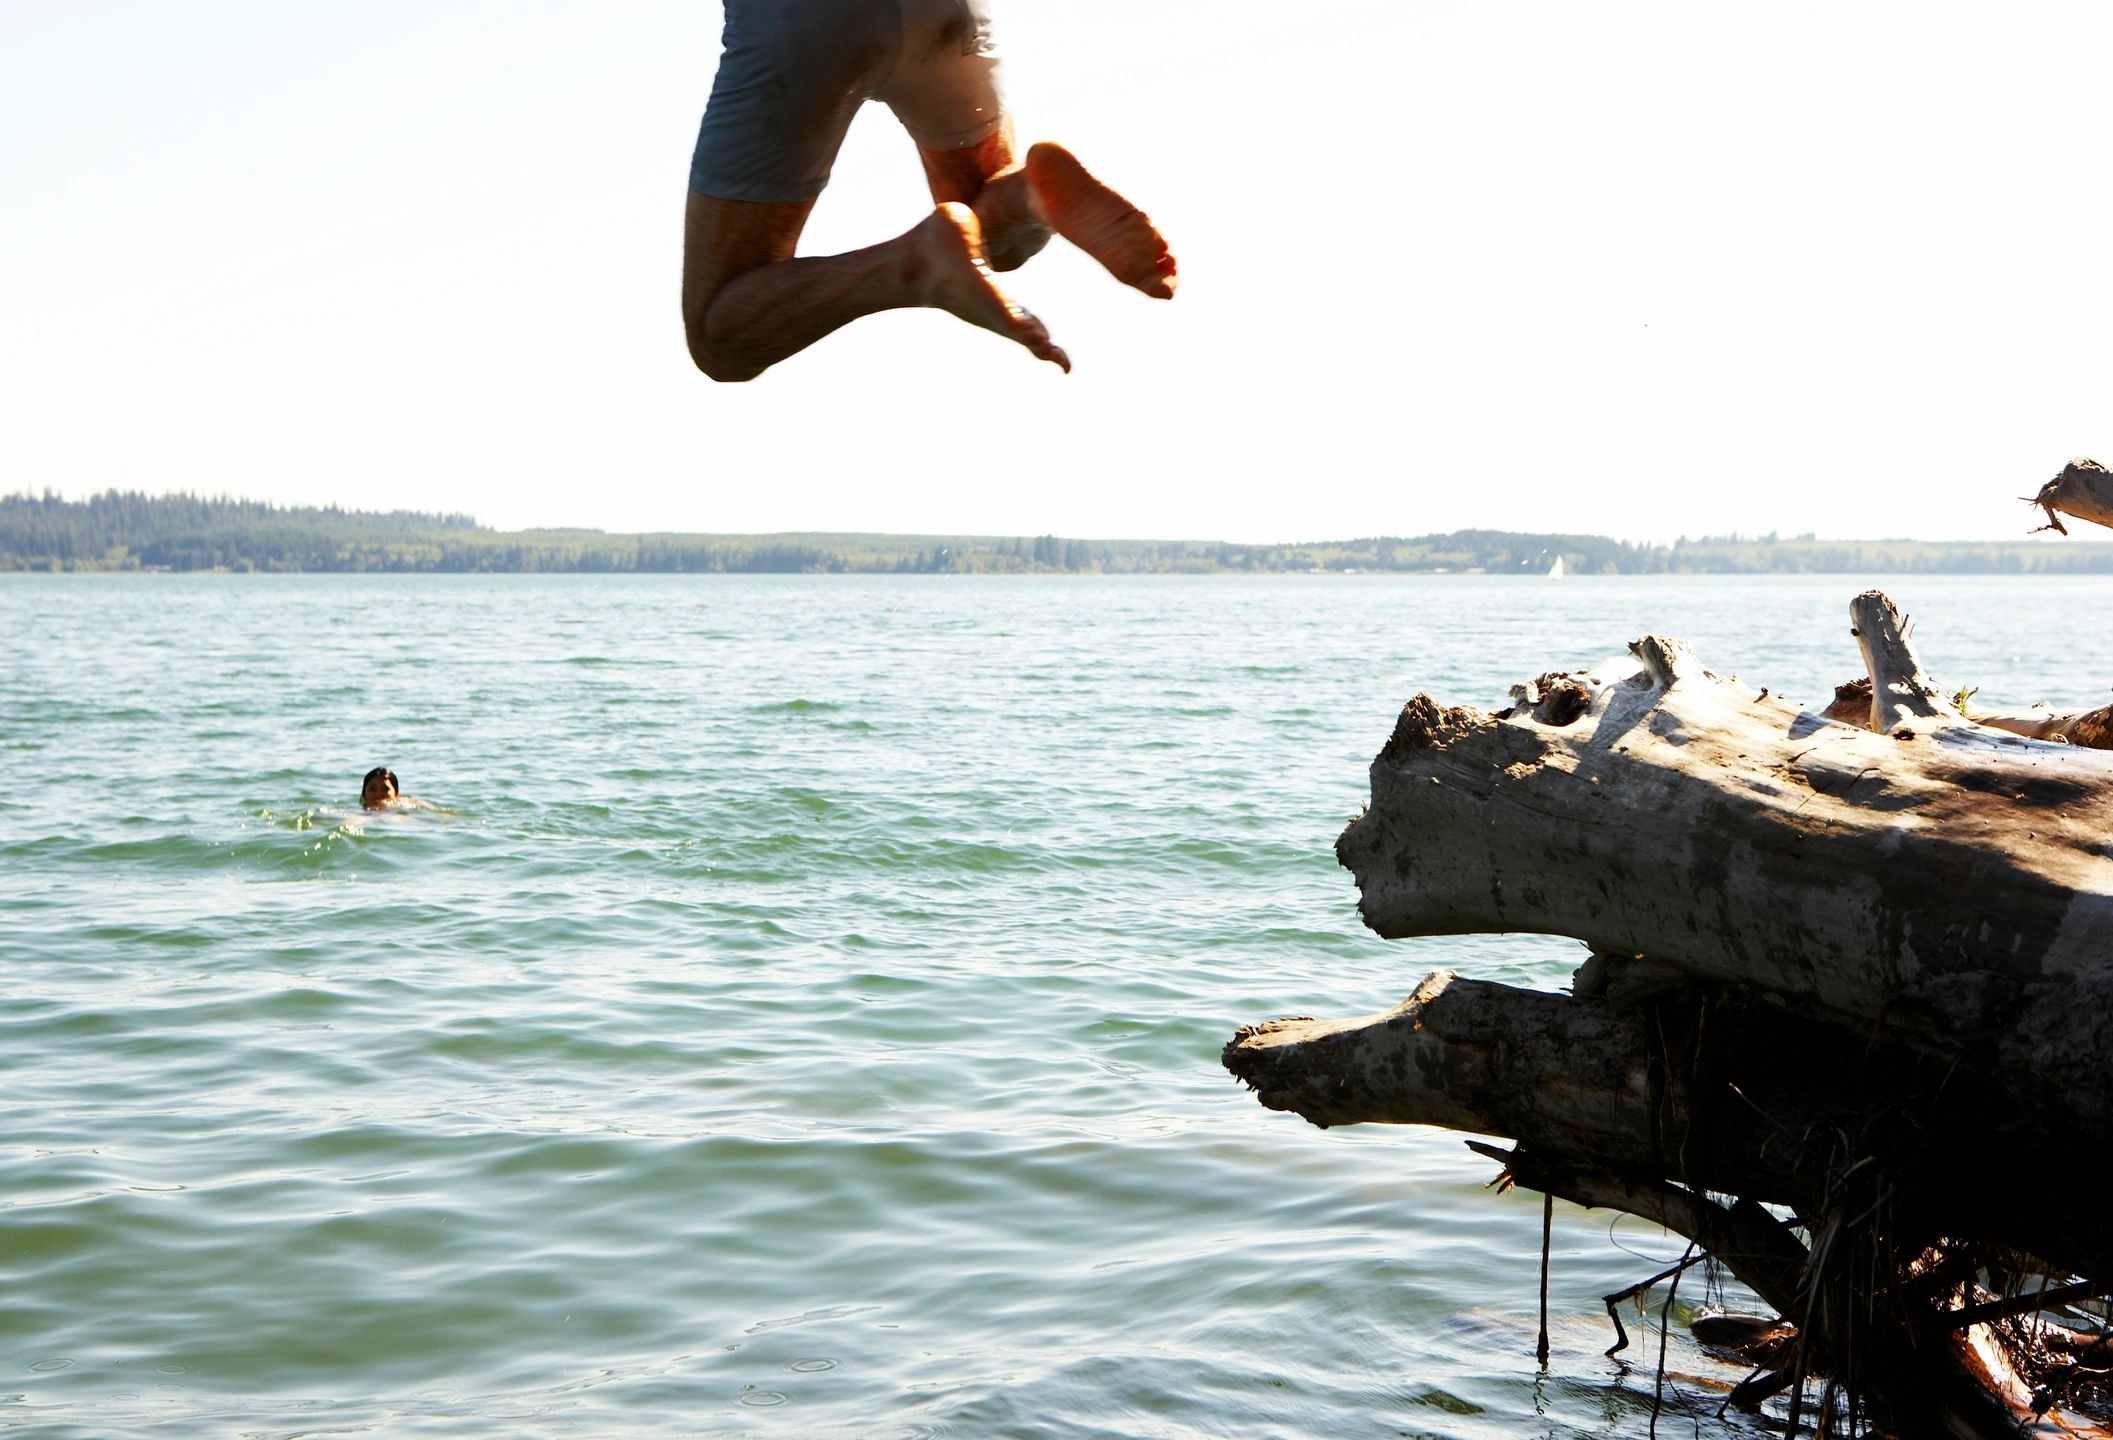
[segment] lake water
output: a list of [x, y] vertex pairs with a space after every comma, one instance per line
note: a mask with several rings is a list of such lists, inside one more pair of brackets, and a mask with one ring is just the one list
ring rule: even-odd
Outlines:
[[[1618, 1365], [1597, 1297], [1652, 1273], [1682, 1246], [1639, 1222], [1557, 1208], [1551, 1363], [1533, 1362], [1540, 1198], [1484, 1190], [1496, 1167], [1442, 1132], [1372, 1126], [1325, 1132], [1262, 1109], [1217, 1063], [1237, 1025], [1284, 1014], [1354, 1015], [1394, 1004], [1437, 966], [1538, 987], [1561, 986], [1581, 947], [1530, 936], [1383, 942], [1363, 930], [1330, 844], [1365, 795], [1365, 768], [1412, 691], [1491, 706], [1514, 680], [1611, 655], [1650, 630], [1687, 638], [1713, 667], [1806, 699], [1859, 671], [1845, 610], [1862, 579], [89, 576], [0, 578], [0, 1115], [0, 1429], [29, 1436], [1643, 1436], [1652, 1402], [1656, 1331]], [[1892, 578], [1936, 678], [1993, 702], [2099, 703], [2113, 677], [2112, 579]], [[1714, 1412], [1738, 1371], [1710, 1361], [1673, 1329], [1664, 1434], [1762, 1435]], [[442, 810], [362, 819], [349, 806], [377, 763]]]

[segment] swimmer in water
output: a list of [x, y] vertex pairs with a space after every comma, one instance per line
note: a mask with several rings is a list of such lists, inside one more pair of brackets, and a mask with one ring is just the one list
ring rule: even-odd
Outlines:
[[361, 792], [361, 808], [368, 811], [391, 809], [435, 809], [430, 803], [418, 798], [401, 795], [396, 774], [390, 768], [377, 766], [363, 776]]
[[[929, 306], [996, 333], [1068, 372], [1071, 363], [1038, 319], [1006, 295], [992, 275], [1025, 264], [1055, 232], [1085, 251], [1117, 280], [1157, 299], [1174, 296], [1177, 264], [1146, 214], [1094, 177], [1064, 147], [1043, 142], [1018, 155], [1000, 84], [987, 0], [726, 0], [723, 53], [692, 160], [686, 216], [682, 309], [690, 353], [697, 367], [714, 381], [745, 381], [861, 316], [898, 308]], [[918, 148], [933, 207], [906, 232], [873, 246], [833, 256], [794, 258], [796, 245], [857, 109], [876, 98], [889, 106]]]
[[367, 810], [380, 810], [399, 797], [399, 783], [394, 771], [385, 767], [375, 767], [364, 775], [361, 792], [361, 807]]

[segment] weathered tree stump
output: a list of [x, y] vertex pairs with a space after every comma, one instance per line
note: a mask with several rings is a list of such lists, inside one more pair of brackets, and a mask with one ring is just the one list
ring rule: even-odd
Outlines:
[[1574, 936], [1593, 950], [1565, 997], [1434, 975], [1396, 1010], [1351, 1021], [1286, 1020], [1241, 1030], [1224, 1061], [1267, 1104], [1321, 1124], [1424, 1123], [1508, 1137], [1507, 1178], [1585, 1205], [1610, 1205], [1655, 1219], [1699, 1242], [1800, 1329], [1779, 1389], [1808, 1367], [1845, 1385], [1851, 1408], [1875, 1395], [1908, 1433], [2020, 1434], [2031, 1391], [1997, 1372], [2033, 1358], [2025, 1319], [1979, 1312], [2012, 1275], [2034, 1273], [2099, 1294], [2113, 1279], [2113, 1231], [2094, 1192], [2063, 1179], [2113, 1147], [2113, 754], [1969, 720], [1930, 681], [1891, 602], [1871, 591], [1851, 606], [1869, 677], [1820, 713], [1709, 671], [1675, 641], [1646, 637], [1620, 665], [1540, 677], [1495, 715], [1413, 697], [1372, 767], [1372, 803], [1337, 842], [1371, 928], [1388, 937], [1519, 931]]
[[1975, 724], [1938, 699], [1883, 596], [1858, 600], [1875, 676], [1868, 728], [1827, 721], [1793, 702], [1707, 671], [1679, 644], [1652, 636], [1635, 645], [1636, 663], [1541, 678], [1498, 716], [1411, 699], [1372, 769], [1372, 806], [1337, 841], [1339, 859], [1358, 876], [1364, 921], [1382, 936], [1517, 932], [1571, 935], [1601, 954], [1764, 995], [1795, 1011], [1869, 1029], [1940, 1054], [1978, 1057], [2028, 1107], [2098, 1145], [2113, 1142], [2113, 873], [2113, 754], [2035, 741]]
[[2060, 519], [2061, 513], [2105, 526], [2113, 526], [2113, 473], [2095, 460], [2080, 457], [2073, 460], [2028, 501], [2045, 511], [2048, 523], [2038, 529], [2051, 529], [2065, 535], [2069, 532]]

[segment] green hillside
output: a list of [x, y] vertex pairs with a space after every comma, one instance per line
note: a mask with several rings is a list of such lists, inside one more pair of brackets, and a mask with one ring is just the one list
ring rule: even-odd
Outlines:
[[281, 506], [231, 499], [112, 491], [81, 501], [30, 495], [0, 496], [0, 570], [99, 571], [845, 573], [1546, 573], [1559, 556], [1567, 574], [1930, 573], [2113, 573], [2113, 542], [1936, 542], [1731, 536], [1646, 546], [1590, 535], [1464, 530], [1449, 534], [1273, 544], [963, 535], [609, 533], [597, 530], [494, 531], [464, 515]]

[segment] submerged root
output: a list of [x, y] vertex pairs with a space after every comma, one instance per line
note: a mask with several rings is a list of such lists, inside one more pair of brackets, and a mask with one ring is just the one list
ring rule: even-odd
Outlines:
[[[1749, 1286], [1773, 1315], [1698, 1315], [1689, 1328], [1698, 1342], [1756, 1367], [1726, 1398], [1726, 1407], [1773, 1409], [1786, 1436], [1954, 1435], [2017, 1438], [2037, 1415], [2059, 1410], [2088, 1434], [2113, 1418], [2113, 1330], [2106, 1322], [2113, 1275], [2080, 1275], [2008, 1243], [1939, 1231], [1921, 1200], [1930, 1185], [1959, 1172], [1958, 1126], [1946, 1123], [1907, 1087], [1905, 1096], [1832, 1112], [1830, 1140], [1814, 1136], [1776, 1195], [1746, 1196], [1615, 1175], [1547, 1153], [1476, 1146], [1506, 1161], [1505, 1178], [1589, 1206], [1612, 1206], [1656, 1220], [1698, 1244], [1681, 1261], [1605, 1298], [1618, 1356], [1630, 1343], [1620, 1310], [1666, 1285], [1668, 1306], [1683, 1273], [1705, 1260]], [[1654, 1081], [1666, 1095], [1678, 1089], [1691, 1103], [1672, 1107], [1682, 1153], [1730, 1125], [1729, 1115], [1696, 1097], [1732, 1095], [1749, 1108], [1753, 1098], [1723, 1069], [1725, 1036], [1743, 1033], [1734, 1010], [1676, 994], [1653, 1000]]]
[[[1848, 1166], [1826, 1211], [1798, 1222], [1807, 1246], [1792, 1319], [1708, 1312], [1689, 1321], [1696, 1342], [1756, 1367], [1728, 1393], [1722, 1409], [1758, 1410], [1773, 1401], [1784, 1407], [1779, 1424], [1787, 1437], [1953, 1434], [2011, 1438], [2025, 1433], [2033, 1418], [2060, 1410], [2072, 1431], [2103, 1436], [2113, 1417], [2113, 1327], [2107, 1324], [2109, 1284], [2052, 1274], [2032, 1257], [2007, 1248], [1946, 1240], [1921, 1243], [1901, 1232], [1885, 1179], [1875, 1166]], [[1707, 1259], [1740, 1277], [1740, 1256], [1691, 1250], [1678, 1263], [1603, 1299], [1618, 1339], [1605, 1353], [1613, 1358], [1630, 1344], [1619, 1310], [1667, 1284], [1663, 1324], [1683, 1272]], [[1662, 1333], [1657, 1382], [1663, 1387], [1665, 1363]]]

